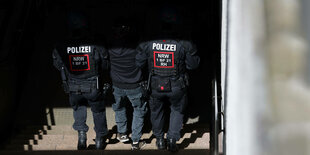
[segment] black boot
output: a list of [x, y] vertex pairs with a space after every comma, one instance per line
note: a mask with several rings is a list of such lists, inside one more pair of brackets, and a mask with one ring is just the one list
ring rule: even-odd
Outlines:
[[85, 150], [87, 147], [87, 143], [86, 145], [87, 139], [87, 135], [85, 131], [78, 131], [78, 145], [77, 146], [78, 150]]
[[165, 140], [164, 138], [156, 138], [156, 145], [158, 149], [162, 150], [166, 149], [166, 145]]
[[177, 152], [178, 150], [177, 143], [176, 145], [176, 140], [174, 139], [168, 139], [167, 145], [168, 151], [173, 152]]
[[106, 138], [104, 137], [97, 137], [99, 138], [96, 137], [95, 141], [96, 149], [99, 150], [104, 150], [104, 149], [106, 145], [106, 141], [105, 143]]

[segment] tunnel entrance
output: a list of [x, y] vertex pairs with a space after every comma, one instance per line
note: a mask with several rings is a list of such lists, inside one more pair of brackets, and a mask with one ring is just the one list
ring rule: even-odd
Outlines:
[[[7, 77], [15, 77], [9, 81], [15, 84], [10, 96], [14, 96], [15, 100], [9, 101], [15, 103], [10, 106], [5, 107], [11, 112], [6, 115], [15, 115], [8, 124], [13, 130], [12, 136], [5, 137], [9, 140], [22, 133], [22, 130], [31, 126], [29, 131], [37, 132], [37, 130], [48, 130], [58, 125], [71, 124], [72, 113], [68, 113], [71, 109], [68, 102], [68, 98], [63, 91], [59, 72], [53, 67], [52, 62], [51, 54], [55, 44], [67, 35], [66, 26], [66, 12], [71, 9], [79, 9], [87, 12], [91, 24], [89, 29], [97, 41], [104, 43], [108, 40], [107, 36], [114, 19], [120, 16], [128, 17], [133, 20], [138, 31], [138, 37], [142, 40], [145, 35], [151, 33], [156, 24], [151, 18], [156, 8], [161, 8], [167, 1], [154, 1], [132, 0], [128, 1], [118, 0], [92, 0], [84, 2], [77, 2], [73, 0], [39, 0], [35, 1], [19, 1], [7, 2], [7, 6], [13, 10], [18, 10], [19, 12], [8, 11], [2, 14], [8, 18], [0, 18], [0, 26], [9, 31], [21, 30], [22, 34], [12, 34], [16, 35], [9, 44], [3, 44], [5, 47], [16, 46], [16, 48], [8, 51], [6, 56], [2, 56], [7, 63], [3, 63], [2, 69], [9, 65], [13, 65], [12, 70], [14, 74]], [[199, 2], [192, 3], [176, 1], [172, 1], [168, 4], [175, 6], [179, 10], [182, 17], [182, 24], [184, 28], [184, 32], [197, 47], [201, 62], [199, 68], [195, 70], [189, 71], [190, 79], [190, 85], [188, 89], [188, 107], [185, 116], [184, 122], [183, 137], [188, 133], [194, 134], [182, 144], [184, 149], [191, 143], [195, 143], [196, 139], [202, 136], [209, 131], [212, 96], [212, 81], [215, 72], [220, 77], [221, 20], [220, 13], [221, 1]], [[151, 131], [150, 124], [147, 122], [146, 132]], [[5, 42], [7, 35], [2, 35], [0, 41]], [[107, 108], [111, 108], [112, 100], [107, 104]], [[8, 29], [11, 25], [15, 25], [16, 29]], [[25, 145], [20, 145], [19, 149], [23, 150]], [[201, 127], [201, 130], [196, 130], [197, 125]], [[113, 112], [106, 114], [113, 116]], [[210, 143], [207, 141], [203, 147]], [[65, 119], [70, 118], [69, 123]], [[2, 24], [9, 21], [9, 24]], [[6, 104], [12, 104], [7, 101]], [[2, 30], [0, 33], [5, 34]], [[151, 144], [152, 139], [149, 139]], [[8, 85], [5, 87], [12, 87]]]

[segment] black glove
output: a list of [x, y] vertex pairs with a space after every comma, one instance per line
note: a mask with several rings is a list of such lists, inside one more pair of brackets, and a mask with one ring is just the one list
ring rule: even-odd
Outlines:
[[141, 98], [142, 102], [147, 102], [149, 99], [150, 95], [150, 91], [148, 89], [148, 82], [146, 81], [142, 81], [140, 84], [140, 85], [142, 89], [142, 97]]
[[103, 96], [105, 97], [111, 88], [111, 85], [108, 83], [104, 83], [103, 88]]

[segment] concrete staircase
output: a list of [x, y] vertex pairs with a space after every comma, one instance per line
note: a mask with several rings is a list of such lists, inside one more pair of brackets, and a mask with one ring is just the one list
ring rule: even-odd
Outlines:
[[[76, 150], [77, 142], [77, 132], [73, 130], [71, 126], [69, 125], [49, 126], [45, 125], [40, 128], [36, 126], [32, 126], [28, 127], [18, 135], [14, 137], [6, 147], [5, 145], [5, 150], [22, 150], [26, 151], [37, 150]], [[205, 149], [209, 148], [209, 133], [197, 133], [203, 130], [195, 129], [192, 132], [188, 132], [183, 134], [182, 138], [178, 142], [180, 148], [185, 149]], [[131, 148], [130, 143], [120, 143], [116, 138], [115, 131], [114, 133], [110, 133], [106, 142], [108, 143], [105, 150], [130, 150]], [[142, 148], [148, 150], [152, 150], [156, 149], [155, 144], [156, 139], [152, 134], [152, 132], [148, 133], [144, 133], [142, 137], [147, 143], [146, 147]], [[87, 142], [89, 150], [95, 149], [95, 141], [94, 143], [95, 136], [95, 132], [92, 130], [93, 126], [90, 126], [90, 130], [87, 134], [88, 139]], [[35, 134], [32, 132], [36, 130]], [[110, 131], [113, 131], [111, 128]]]
[[[6, 154], [20, 151], [24, 153], [27, 152], [34, 152], [41, 151], [45, 152], [58, 151], [69, 151], [82, 152], [77, 150], [77, 133], [72, 127], [73, 119], [71, 114], [70, 116], [71, 109], [61, 110], [54, 109], [55, 125], [29, 126], [22, 130], [19, 134], [12, 138], [10, 142], [5, 146], [3, 151], [0, 151], [0, 154], [4, 153]], [[179, 147], [181, 151], [190, 150], [201, 150], [204, 155], [208, 151], [209, 145], [209, 134], [207, 131], [208, 127], [205, 125], [198, 125], [189, 121], [189, 123], [185, 124], [182, 131], [182, 138], [178, 142]], [[107, 141], [106, 139], [107, 145], [104, 151], [130, 151], [131, 147], [131, 143], [120, 143], [116, 138], [116, 126], [114, 122], [114, 114], [111, 108], [107, 108], [108, 123], [109, 133]], [[87, 141], [88, 147], [86, 151], [95, 151], [95, 133], [93, 129], [92, 116], [91, 118], [90, 108], [88, 114], [89, 116], [87, 122], [89, 126], [89, 130], [87, 134], [88, 139]], [[156, 138], [153, 136], [151, 131], [145, 131], [142, 137], [148, 144], [142, 149], [145, 151], [157, 151], [155, 144]], [[66, 113], [66, 116], [62, 115]]]

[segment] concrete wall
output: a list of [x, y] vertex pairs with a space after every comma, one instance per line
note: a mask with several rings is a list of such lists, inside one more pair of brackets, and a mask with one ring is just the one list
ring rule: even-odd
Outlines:
[[226, 108], [226, 132], [227, 136], [226, 143], [228, 155], [232, 155], [249, 154], [253, 155], [268, 154], [277, 154], [285, 155], [298, 154], [303, 155], [310, 154], [309, 143], [310, 112], [309, 65], [308, 42], [306, 32], [310, 32], [307, 28], [304, 23], [309, 23], [306, 16], [308, 7], [306, 5], [307, 1], [289, 0], [224, 0], [222, 4], [226, 5], [223, 10], [223, 22], [226, 27], [222, 33], [222, 37], [226, 38], [226, 43], [222, 51], [224, 58], [222, 59], [226, 64], [222, 70], [225, 74], [224, 81]]
[[226, 94], [225, 99], [227, 105], [226, 108], [227, 141], [226, 142], [227, 154], [245, 154], [258, 155], [262, 153], [263, 144], [257, 143], [258, 139], [261, 139], [264, 132], [263, 128], [260, 126], [265, 118], [260, 116], [268, 116], [265, 109], [268, 103], [266, 95], [266, 58], [264, 45], [265, 43], [265, 33], [264, 16], [264, 3], [261, 1], [256, 1], [240, 0], [238, 1], [228, 1], [227, 32], [225, 37], [227, 38], [226, 68]]
[[275, 1], [269, 0], [264, 2], [266, 3], [266, 12], [268, 16], [266, 18], [268, 29], [268, 39], [267, 50], [269, 59], [269, 78], [270, 90], [272, 97], [270, 100], [274, 121], [268, 133], [271, 138], [273, 146], [272, 153], [275, 154], [282, 154], [286, 155], [293, 154], [310, 154], [309, 145], [310, 136], [309, 135], [310, 119], [309, 115], [310, 111], [310, 98], [309, 81], [307, 75], [309, 68], [309, 48], [307, 44], [308, 41], [304, 32], [303, 21], [307, 21], [307, 19], [302, 17], [301, 13], [309, 8], [303, 8], [303, 4], [299, 0], [295, 1], [289, 0], [277, 0]]

